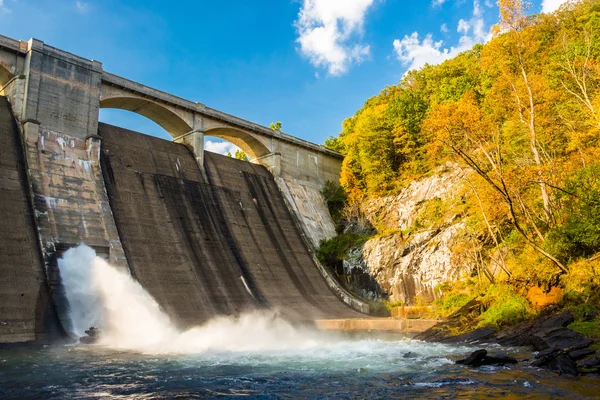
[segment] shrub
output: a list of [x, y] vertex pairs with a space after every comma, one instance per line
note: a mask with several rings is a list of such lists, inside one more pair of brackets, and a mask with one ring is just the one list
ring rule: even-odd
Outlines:
[[327, 240], [322, 240], [316, 253], [317, 257], [322, 263], [338, 273], [341, 271], [342, 262], [347, 253], [348, 250], [362, 246], [370, 236], [366, 236], [353, 233], [344, 233]]
[[321, 191], [321, 194], [326, 202], [327, 206], [336, 228], [336, 232], [340, 233], [344, 227], [344, 208], [347, 202], [347, 195], [343, 187], [331, 181], [326, 181]]
[[442, 317], [446, 317], [452, 314], [457, 311], [469, 302], [474, 297], [464, 293], [451, 293], [433, 302], [436, 309], [436, 313]]
[[405, 305], [403, 301], [399, 300], [394, 301], [390, 301], [384, 300], [383, 303], [386, 307], [390, 311], [395, 308], [404, 306]]
[[447, 205], [438, 197], [428, 200], [424, 201], [415, 222], [415, 226], [419, 228], [429, 228], [440, 223], [445, 211], [446, 211]]
[[584, 335], [587, 339], [596, 340], [600, 339], [600, 318], [597, 318], [590, 321], [576, 321], [568, 325], [568, 328]]
[[380, 317], [390, 317], [390, 310], [385, 303], [386, 302], [369, 302], [369, 314], [373, 316]]
[[526, 298], [516, 293], [513, 287], [507, 284], [495, 284], [490, 286], [488, 290], [482, 298], [482, 302], [486, 308], [479, 318], [479, 327], [487, 326], [497, 328], [516, 324], [532, 317], [535, 313]]
[[595, 295], [600, 287], [600, 259], [595, 260], [582, 260], [572, 264], [569, 267], [569, 273], [562, 276], [561, 278], [561, 282], [565, 289], [570, 292], [578, 292], [585, 296], [591, 296]]

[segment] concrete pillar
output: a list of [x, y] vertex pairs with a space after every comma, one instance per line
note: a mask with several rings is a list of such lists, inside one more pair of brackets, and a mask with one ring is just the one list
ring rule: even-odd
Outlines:
[[269, 170], [275, 177], [279, 177], [281, 173], [281, 153], [271, 153], [264, 156], [256, 158], [251, 160], [252, 163], [254, 163], [266, 166]]
[[18, 121], [38, 120], [42, 128], [53, 132], [83, 139], [89, 135], [97, 135], [102, 69], [102, 64], [97, 61], [88, 60], [46, 45], [41, 41], [34, 39], [30, 39], [24, 65], [25, 82], [21, 83], [24, 93], [22, 97], [23, 107], [16, 107]]
[[202, 169], [204, 165], [203, 161], [204, 159], [204, 132], [200, 131], [194, 131], [191, 135], [191, 145], [198, 164]]
[[176, 143], [179, 143], [187, 145], [193, 150], [195, 157], [200, 168], [204, 168], [204, 132], [200, 130], [194, 130], [190, 132], [178, 137], [177, 137], [172, 140]]

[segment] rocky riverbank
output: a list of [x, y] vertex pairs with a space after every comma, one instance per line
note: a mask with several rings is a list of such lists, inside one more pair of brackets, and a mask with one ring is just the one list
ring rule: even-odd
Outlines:
[[527, 360], [520, 360], [531, 366], [550, 370], [562, 374], [575, 376], [582, 375], [596, 375], [600, 378], [600, 342], [589, 340], [581, 334], [566, 327], [574, 321], [574, 315], [568, 310], [561, 310], [556, 307], [549, 307], [545, 309], [535, 318], [506, 329], [495, 330], [487, 327], [479, 328], [470, 325], [475, 321], [474, 314], [478, 313], [481, 305], [477, 300], [473, 300], [448, 318], [415, 337], [420, 340], [446, 343], [499, 344], [504, 346], [527, 347], [533, 350], [534, 358]]

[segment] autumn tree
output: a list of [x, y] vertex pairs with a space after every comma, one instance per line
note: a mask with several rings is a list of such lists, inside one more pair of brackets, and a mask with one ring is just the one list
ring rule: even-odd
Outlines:
[[[596, 217], [597, 208], [591, 196], [574, 188], [573, 182], [589, 182], [592, 172], [582, 175], [581, 171], [598, 171], [600, 154], [600, 0], [571, 1], [552, 14], [528, 15], [528, 3], [521, 0], [499, 0], [500, 20], [491, 40], [438, 65], [427, 65], [418, 70], [409, 71], [397, 85], [388, 86], [371, 98], [351, 117], [344, 121], [339, 136], [326, 139], [326, 146], [344, 154], [340, 181], [348, 195], [348, 201], [355, 204], [367, 199], [395, 194], [415, 179], [434, 172], [436, 168], [450, 160], [462, 162], [474, 171], [465, 184], [471, 188], [464, 205], [472, 215], [480, 215], [476, 239], [498, 252], [506, 245], [515, 250], [513, 257], [530, 252], [548, 271], [558, 269], [564, 273], [576, 258], [592, 256], [598, 250], [596, 225], [600, 226], [600, 216]], [[501, 264], [514, 266], [514, 258]], [[590, 194], [598, 188], [590, 184]]]
[[[505, 86], [512, 92], [514, 108], [522, 125], [527, 128], [529, 139], [529, 145], [533, 160], [537, 168], [537, 183], [540, 188], [545, 221], [549, 226], [553, 221], [552, 208], [545, 175], [544, 165], [550, 162], [548, 152], [543, 160], [541, 153], [541, 131], [543, 127], [539, 120], [540, 116], [540, 108], [544, 106], [544, 94], [548, 88], [540, 77], [538, 71], [540, 64], [535, 59], [540, 56], [541, 43], [534, 29], [525, 29], [531, 25], [530, 17], [525, 13], [531, 4], [522, 0], [499, 0], [500, 18], [499, 28], [496, 33], [504, 32], [501, 38], [488, 47], [487, 57], [490, 65], [498, 68], [499, 76], [496, 85]], [[499, 88], [498, 92], [503, 94], [507, 91]]]
[[[508, 209], [508, 215], [513, 226], [534, 249], [554, 263], [562, 272], [567, 272], [567, 268], [555, 257], [537, 243], [536, 234], [539, 239], [544, 239], [530, 215], [530, 211], [521, 196], [519, 185], [509, 178], [510, 173], [505, 166], [504, 161], [507, 157], [503, 147], [504, 140], [501, 129], [493, 118], [485, 115], [476, 98], [474, 92], [470, 91], [458, 102], [435, 106], [425, 122], [425, 128], [430, 134], [431, 142], [439, 141], [452, 150], [465, 164], [476, 172], [492, 189], [498, 193]], [[436, 146], [432, 146], [437, 152], [441, 149]], [[430, 153], [433, 157], [436, 153]]]

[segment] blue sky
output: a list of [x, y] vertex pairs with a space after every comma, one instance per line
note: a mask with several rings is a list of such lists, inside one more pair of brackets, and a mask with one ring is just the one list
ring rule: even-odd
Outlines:
[[[275, 121], [281, 121], [285, 132], [316, 143], [323, 143], [328, 136], [338, 134], [343, 120], [354, 114], [367, 98], [377, 93], [388, 84], [397, 84], [406, 70], [428, 63], [437, 63], [477, 43], [487, 41], [489, 28], [497, 21], [498, 11], [494, 0], [226, 0], [218, 1], [94, 0], [0, 0], [0, 34], [22, 40], [34, 37], [52, 45], [84, 57], [101, 61], [105, 70], [266, 126]], [[102, 121], [165, 138], [170, 138], [159, 126], [141, 116], [121, 110], [101, 110]], [[532, 12], [552, 11], [565, 0], [533, 0]], [[232, 149], [228, 145], [212, 140], [207, 148], [219, 151]]]

